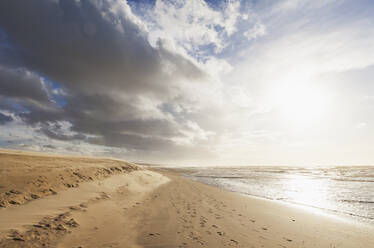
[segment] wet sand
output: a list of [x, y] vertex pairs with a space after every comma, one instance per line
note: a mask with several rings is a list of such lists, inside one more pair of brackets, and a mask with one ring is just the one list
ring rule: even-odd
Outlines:
[[[0, 247], [56, 247], [60, 248], [117, 247], [276, 247], [374, 247], [374, 227], [303, 208], [272, 201], [255, 198], [229, 192], [186, 179], [172, 173], [144, 170], [139, 167], [135, 170], [110, 175], [104, 178], [80, 182], [77, 187], [63, 189], [53, 194], [15, 205], [10, 205], [0, 210]], [[2, 163], [1, 170], [6, 170], [6, 166]], [[32, 166], [32, 162], [29, 157], [28, 165]]]

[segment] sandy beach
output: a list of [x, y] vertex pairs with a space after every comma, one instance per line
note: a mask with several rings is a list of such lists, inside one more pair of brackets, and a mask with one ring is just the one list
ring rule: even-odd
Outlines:
[[360, 223], [314, 210], [225, 191], [186, 179], [172, 172], [149, 170], [131, 163], [110, 159], [61, 156], [9, 151], [0, 151], [0, 247], [55, 247], [62, 248], [113, 247], [284, 247], [340, 247], [363, 248], [374, 247], [374, 228], [368, 224]]

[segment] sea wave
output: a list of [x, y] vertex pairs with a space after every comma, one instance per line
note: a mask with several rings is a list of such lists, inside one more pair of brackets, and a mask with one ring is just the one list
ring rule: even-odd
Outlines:
[[225, 189], [253, 196], [313, 207], [371, 221], [374, 224], [374, 216], [374, 167], [325, 167], [321, 168], [283, 167], [276, 168], [272, 167], [251, 167], [211, 168], [196, 168], [184, 170], [184, 175], [198, 181]]

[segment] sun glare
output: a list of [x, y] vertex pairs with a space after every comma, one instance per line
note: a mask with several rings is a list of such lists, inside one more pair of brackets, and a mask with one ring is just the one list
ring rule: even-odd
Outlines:
[[289, 198], [296, 202], [311, 206], [317, 205], [321, 206], [326, 201], [327, 193], [325, 190], [328, 186], [323, 184], [323, 181], [319, 180], [315, 180], [312, 178], [304, 176], [294, 176], [289, 178], [284, 182], [287, 186], [288, 190], [286, 194], [287, 194]]
[[286, 84], [283, 84], [275, 89], [272, 95], [273, 106], [278, 112], [280, 120], [294, 127], [301, 127], [318, 123], [326, 114], [330, 105], [329, 98], [326, 91], [314, 84], [310, 83], [290, 83]]

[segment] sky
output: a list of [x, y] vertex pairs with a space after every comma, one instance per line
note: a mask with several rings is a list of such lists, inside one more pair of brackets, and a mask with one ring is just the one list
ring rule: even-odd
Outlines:
[[151, 0], [147, 1], [119, 0], [1, 0], [0, 5], [0, 147], [4, 148], [70, 154], [114, 157], [139, 162], [185, 165], [374, 165], [374, 7], [372, 0], [247, 0], [218, 1], [190, 0]]

